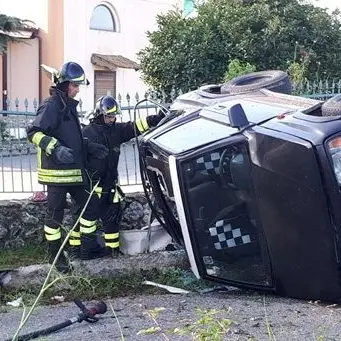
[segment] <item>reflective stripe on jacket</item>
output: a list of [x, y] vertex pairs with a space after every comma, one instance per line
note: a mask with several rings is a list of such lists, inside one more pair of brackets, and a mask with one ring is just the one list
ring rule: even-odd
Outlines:
[[99, 186], [104, 188], [105, 191], [109, 191], [114, 188], [118, 178], [118, 165], [120, 153], [120, 148], [121, 144], [130, 141], [135, 135], [135, 131], [140, 134], [146, 131], [151, 127], [155, 126], [164, 118], [164, 114], [161, 113], [157, 115], [150, 115], [145, 118], [137, 120], [135, 124], [133, 121], [121, 123], [120, 122], [109, 125], [105, 124], [102, 116], [94, 120], [87, 126], [83, 128], [83, 134], [89, 141], [105, 145], [109, 150], [109, 155], [104, 159], [89, 159], [87, 162], [87, 168], [90, 178], [94, 181], [100, 180]]
[[[110, 191], [111, 195], [110, 197], [112, 201], [112, 203], [117, 203], [121, 202], [124, 198], [124, 196], [123, 192], [121, 188], [117, 183]], [[98, 196], [100, 200], [102, 196], [102, 194], [108, 193], [109, 192], [105, 192], [102, 187], [97, 186], [94, 191]]]
[[[80, 124], [79, 122], [77, 110], [78, 101], [67, 97], [56, 89], [52, 89], [52, 95], [43, 102], [39, 107], [37, 112], [37, 116], [34, 121], [27, 130], [28, 139], [37, 146], [37, 154], [38, 182], [42, 184], [53, 185], [66, 185], [75, 184], [82, 185], [85, 178], [85, 147]], [[73, 164], [61, 164], [57, 163], [53, 155], [54, 148], [59, 144], [72, 149], [75, 160]]]

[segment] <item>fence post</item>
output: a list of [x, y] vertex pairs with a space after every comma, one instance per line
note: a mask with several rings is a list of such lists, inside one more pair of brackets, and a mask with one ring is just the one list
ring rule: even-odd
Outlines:
[[38, 102], [36, 98], [34, 98], [33, 103], [34, 110], [36, 113], [38, 106]]

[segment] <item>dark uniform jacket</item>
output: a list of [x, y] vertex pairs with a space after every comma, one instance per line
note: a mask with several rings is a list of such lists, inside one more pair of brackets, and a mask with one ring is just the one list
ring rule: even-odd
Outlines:
[[[68, 97], [62, 92], [52, 87], [50, 96], [38, 107], [37, 116], [32, 124], [28, 127], [27, 131], [28, 139], [37, 146], [38, 170], [38, 180], [40, 184], [55, 185], [82, 185], [85, 178], [86, 142], [83, 137], [81, 128], [77, 112], [78, 101]], [[61, 164], [56, 161], [53, 155], [53, 150], [59, 143], [64, 146], [72, 149], [75, 161], [71, 164]]]
[[146, 131], [151, 127], [156, 126], [161, 121], [165, 114], [147, 116], [149, 117], [136, 121], [136, 128], [134, 122], [116, 123], [109, 125], [105, 124], [102, 116], [94, 120], [87, 126], [83, 128], [83, 135], [91, 141], [104, 145], [109, 149], [109, 156], [102, 160], [94, 159], [87, 160], [87, 169], [92, 180], [96, 182], [100, 180], [99, 185], [105, 192], [115, 188], [118, 177], [118, 165], [120, 153], [120, 145], [130, 140], [135, 136], [135, 128], [138, 135]]

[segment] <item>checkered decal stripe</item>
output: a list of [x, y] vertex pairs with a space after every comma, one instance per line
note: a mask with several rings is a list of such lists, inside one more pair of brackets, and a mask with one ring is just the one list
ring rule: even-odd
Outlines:
[[209, 228], [210, 234], [214, 241], [214, 245], [215, 249], [219, 250], [227, 248], [232, 248], [237, 246], [246, 244], [251, 243], [251, 238], [249, 234], [242, 234], [241, 228], [237, 227], [232, 227], [228, 220], [220, 220], [216, 222], [214, 227]]
[[201, 157], [196, 160], [197, 166], [198, 171], [202, 171], [202, 173], [212, 175], [219, 174], [219, 167], [220, 153], [216, 152], [214, 153], [206, 154], [202, 157]]

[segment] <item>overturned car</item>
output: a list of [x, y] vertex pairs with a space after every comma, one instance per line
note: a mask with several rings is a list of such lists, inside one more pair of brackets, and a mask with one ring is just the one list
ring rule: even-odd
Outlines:
[[[285, 296], [307, 299], [319, 299], [338, 302], [341, 297], [341, 191], [341, 106], [339, 95], [326, 102], [290, 95], [290, 87], [285, 74], [280, 72], [263, 72], [240, 77], [229, 84], [207, 86], [178, 97], [172, 107], [178, 114], [143, 137], [140, 148], [145, 174], [152, 189], [158, 206], [162, 209], [166, 229], [176, 241], [185, 247], [194, 273], [198, 277], [239, 287], [268, 291]], [[172, 208], [171, 202], [175, 202], [176, 210]]]

